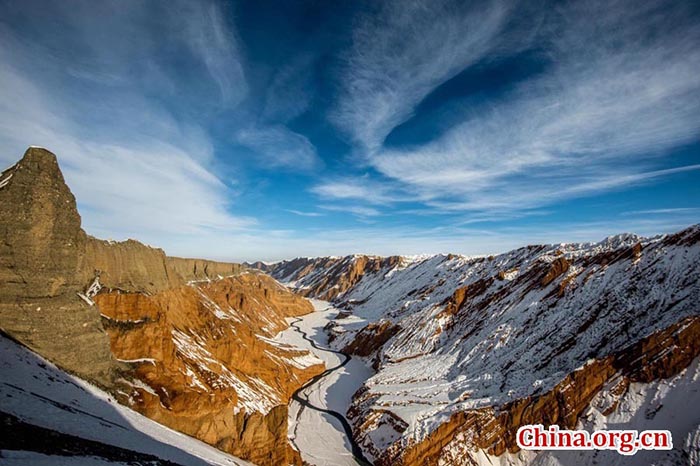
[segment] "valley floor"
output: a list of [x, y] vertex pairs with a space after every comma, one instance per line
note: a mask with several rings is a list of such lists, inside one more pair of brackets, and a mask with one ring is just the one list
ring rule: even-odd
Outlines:
[[347, 357], [323, 348], [328, 348], [328, 339], [323, 327], [338, 314], [338, 310], [325, 301], [312, 300], [316, 311], [299, 319], [288, 319], [293, 326], [277, 335], [278, 341], [307, 349], [325, 362], [328, 373], [297, 393], [298, 400], [292, 400], [289, 409], [289, 437], [293, 445], [299, 449], [304, 460], [316, 466], [334, 465], [341, 466], [358, 464], [353, 455], [351, 443], [341, 422], [332, 415], [313, 408], [319, 408], [345, 415], [350, 404], [352, 395], [373, 372], [360, 359], [352, 358], [340, 368]]

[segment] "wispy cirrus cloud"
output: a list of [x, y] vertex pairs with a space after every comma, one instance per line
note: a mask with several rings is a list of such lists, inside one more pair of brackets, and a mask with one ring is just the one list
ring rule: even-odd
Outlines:
[[[421, 10], [422, 4], [414, 2], [386, 22], [385, 32], [376, 23], [375, 45], [362, 41], [372, 29], [366, 23], [359, 26], [350, 63], [355, 69], [350, 72], [336, 120], [352, 130], [355, 138], [370, 148], [366, 162], [392, 183], [393, 187], [434, 207], [461, 210], [527, 209], [568, 198], [590, 195], [647, 182], [682, 171], [694, 170], [696, 166], [681, 166], [669, 170], [659, 169], [659, 161], [669, 150], [697, 140], [700, 130], [700, 80], [696, 79], [700, 63], [700, 25], [689, 18], [688, 5], [660, 0], [639, 4], [622, 0], [613, 2], [571, 2], [551, 9], [531, 45], [543, 50], [552, 64], [544, 72], [517, 84], [506, 98], [463, 109], [463, 121], [423, 146], [393, 149], [380, 146], [384, 136], [410, 115], [417, 102], [445, 79], [468, 66], [493, 47], [487, 39], [498, 32], [510, 8], [501, 4], [490, 13], [480, 12], [481, 27], [468, 27], [470, 15], [449, 19], [442, 9]], [[469, 51], [456, 56], [459, 46], [452, 43], [451, 21], [468, 21], [453, 27]], [[426, 23], [444, 24], [434, 20], [433, 14], [443, 14], [447, 25], [444, 30], [427, 32]], [[431, 47], [414, 46], [412, 31]], [[435, 41], [455, 47], [455, 52], [446, 52]], [[400, 32], [407, 38], [404, 42], [391, 39]], [[499, 53], [508, 54], [509, 50], [500, 47]]]
[[281, 122], [286, 122], [300, 115], [309, 109], [314, 93], [312, 81], [312, 70], [316, 56], [307, 53], [293, 59], [291, 63], [287, 64], [276, 71], [265, 93], [261, 111], [261, 115], [266, 121]]
[[181, 26], [180, 30], [172, 31], [176, 33], [175, 37], [180, 37], [196, 56], [200, 57], [211, 77], [218, 85], [223, 104], [229, 105], [237, 103], [245, 96], [248, 90], [242, 59], [242, 53], [236, 33], [227, 23], [221, 5], [213, 2], [201, 2], [197, 3], [179, 0], [168, 3], [167, 14], [176, 26]]
[[635, 210], [622, 213], [623, 216], [662, 215], [671, 215], [675, 216], [689, 214], [693, 214], [700, 213], [700, 207], [689, 207], [687, 208], [663, 208], [655, 209]]
[[[254, 219], [229, 213], [233, 197], [231, 189], [216, 176], [210, 165], [213, 158], [213, 144], [206, 131], [183, 110], [177, 117], [155, 96], [154, 82], [143, 83], [143, 79], [155, 72], [176, 87], [184, 85], [161, 58], [153, 45], [155, 38], [188, 22], [188, 36], [197, 37], [198, 45], [193, 59], [206, 64], [205, 79], [212, 79], [216, 86], [231, 96], [247, 92], [244, 83], [223, 80], [223, 75], [241, 66], [234, 49], [215, 36], [226, 33], [213, 3], [188, 5], [188, 19], [178, 18], [174, 24], [168, 15], [154, 23], [150, 4], [132, 3], [128, 5], [84, 2], [72, 8], [47, 9], [55, 29], [43, 31], [51, 41], [42, 36], [18, 39], [16, 30], [8, 23], [0, 22], [0, 84], [3, 94], [0, 104], [0, 163], [8, 165], [20, 157], [28, 145], [41, 145], [56, 153], [67, 181], [78, 200], [85, 227], [89, 233], [119, 239], [135, 237], [153, 244], [162, 244], [162, 238], [236, 231], [256, 225]], [[94, 17], [111, 9], [115, 11], [114, 23], [102, 28], [95, 26]], [[64, 48], [85, 51], [80, 61], [64, 52]], [[112, 53], [96, 50], [97, 43], [110, 45]], [[12, 11], [20, 17], [27, 11]]]
[[303, 211], [292, 209], [287, 209], [287, 211], [296, 215], [304, 217], [320, 217], [324, 215], [324, 214], [319, 212]]
[[377, 209], [373, 207], [364, 206], [360, 205], [348, 205], [340, 204], [330, 205], [325, 205], [321, 204], [319, 208], [330, 211], [340, 212], [344, 212], [352, 214], [359, 217], [375, 217], [381, 215], [381, 212]]
[[365, 175], [365, 176], [338, 178], [325, 181], [312, 187], [311, 191], [324, 201], [360, 201], [376, 205], [384, 204], [385, 205], [400, 201], [404, 199], [403, 195], [395, 191], [391, 185], [377, 181]]
[[240, 144], [252, 150], [258, 156], [261, 168], [270, 169], [284, 168], [302, 171], [308, 171], [318, 167], [322, 162], [318, 156], [315, 147], [305, 136], [294, 132], [282, 125], [262, 125], [239, 129], [235, 134], [235, 140]]
[[510, 7], [506, 2], [498, 1], [467, 6], [464, 2], [411, 0], [385, 2], [374, 11], [360, 18], [353, 31], [351, 49], [344, 57], [338, 103], [331, 113], [331, 120], [365, 150], [372, 152], [379, 149], [384, 139], [394, 127], [410, 118], [416, 105], [438, 86], [481, 58], [495, 46], [497, 36], [505, 24]]
[[312, 54], [305, 54], [295, 58], [275, 71], [259, 103], [260, 108], [253, 110], [252, 122], [235, 130], [233, 138], [236, 143], [247, 148], [254, 153], [258, 166], [265, 170], [283, 169], [288, 171], [309, 172], [322, 169], [323, 162], [314, 145], [307, 137], [290, 129], [286, 123], [308, 110], [313, 96], [310, 81], [311, 76], [310, 69], [315, 58]]
[[[596, 239], [625, 229], [647, 234], [676, 229], [698, 221], [692, 198], [699, 168], [696, 155], [680, 147], [698, 143], [700, 134], [699, 11], [688, 2], [613, 0], [550, 2], [419, 0], [349, 3], [341, 8], [324, 1], [298, 10], [286, 5], [284, 21], [268, 20], [280, 7], [252, 2], [233, 4], [215, 0], [159, 2], [78, 0], [69, 3], [33, 0], [2, 3], [0, 21], [0, 163], [13, 163], [29, 144], [43, 145], [57, 153], [68, 182], [77, 196], [87, 231], [105, 237], [134, 237], [165, 248], [169, 253], [225, 259], [277, 259], [291, 256], [353, 253], [496, 252], [528, 243]], [[679, 187], [658, 183], [659, 197], [650, 189], [636, 200], [610, 192], [654, 184], [673, 176]], [[571, 223], [564, 210], [579, 207], [578, 201], [560, 202], [590, 195], [598, 198], [581, 202], [580, 223]], [[291, 39], [283, 51], [275, 49], [282, 35]], [[610, 205], [610, 212], [600, 214], [592, 205]]]

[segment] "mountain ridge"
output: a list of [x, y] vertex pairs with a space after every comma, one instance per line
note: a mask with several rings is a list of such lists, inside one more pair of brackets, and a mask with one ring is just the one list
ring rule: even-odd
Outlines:
[[[376, 372], [356, 394], [348, 414], [353, 423], [355, 439], [380, 464], [439, 464], [452, 457], [450, 464], [470, 464], [485, 455], [494, 461], [508, 457], [513, 464], [528, 464], [533, 458], [517, 450], [512, 440], [518, 423], [561, 423], [573, 428], [602, 396], [619, 400], [609, 405], [618, 407], [634, 382], [625, 373], [645, 373], [643, 387], [682, 374], [698, 356], [697, 338], [700, 292], [700, 226], [694, 225], [677, 233], [646, 238], [628, 234], [614, 235], [599, 242], [528, 246], [498, 255], [471, 258], [455, 255], [435, 255], [414, 260], [393, 258], [390, 266], [376, 266], [380, 258], [306, 259], [277, 264], [269, 273], [307, 296], [329, 296], [345, 311], [329, 328], [334, 346], [366, 358]], [[680, 442], [692, 436], [694, 427], [676, 426]], [[611, 395], [609, 381], [627, 378], [616, 396]], [[555, 399], [567, 400], [565, 409], [550, 404]], [[653, 454], [646, 452], [635, 457], [642, 463]], [[650, 357], [639, 360], [628, 356], [636, 352]], [[575, 388], [564, 391], [557, 388], [559, 383]]]

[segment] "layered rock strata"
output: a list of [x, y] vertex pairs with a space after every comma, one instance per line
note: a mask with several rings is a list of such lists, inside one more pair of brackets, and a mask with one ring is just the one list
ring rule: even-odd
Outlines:
[[284, 261], [268, 265], [261, 262], [257, 262], [249, 265], [270, 273], [281, 281], [288, 283], [300, 294], [326, 300], [332, 300], [342, 295], [356, 285], [366, 273], [376, 273], [384, 269], [388, 270], [395, 267], [401, 263], [402, 257], [396, 256], [383, 258], [374, 256], [356, 255], [339, 258], [334, 257], [326, 258], [299, 258], [289, 261]]
[[81, 228], [75, 200], [64, 180], [55, 156], [44, 149], [29, 148], [20, 162], [0, 173], [0, 294], [0, 326], [4, 331], [67, 370], [104, 385], [109, 384], [116, 366], [111, 356], [108, 337], [102, 328], [99, 313], [76, 295], [88, 284], [88, 277], [94, 274], [85, 264], [91, 240]]
[[218, 279], [238, 274], [246, 268], [242, 264], [221, 262], [208, 260], [174, 257], [167, 257], [167, 262], [169, 269], [175, 272], [179, 278], [185, 281], [212, 280]]
[[121, 382], [120, 400], [158, 422], [195, 437], [226, 451], [259, 464], [300, 464], [300, 457], [287, 443], [287, 403], [293, 392], [309, 379], [324, 370], [323, 364], [307, 352], [275, 343], [271, 337], [287, 327], [284, 317], [302, 315], [313, 310], [309, 302], [293, 295], [268, 276], [245, 272], [234, 277], [183, 286], [149, 295], [108, 291], [98, 293], [94, 299], [103, 316], [103, 323], [110, 337], [112, 350], [117, 359], [133, 369]]

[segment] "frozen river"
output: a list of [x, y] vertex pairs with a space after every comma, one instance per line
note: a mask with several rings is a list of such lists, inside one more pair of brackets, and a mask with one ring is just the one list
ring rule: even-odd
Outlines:
[[300, 318], [290, 319], [290, 328], [280, 333], [276, 339], [281, 342], [292, 344], [309, 350], [326, 363], [326, 371], [310, 381], [295, 394], [289, 406], [289, 438], [300, 452], [304, 460], [317, 466], [369, 464], [358, 447], [352, 441], [349, 425], [344, 416], [350, 404], [352, 395], [373, 372], [360, 360], [335, 351], [329, 348], [324, 326], [337, 315], [338, 310], [325, 301], [311, 300], [316, 311]]

